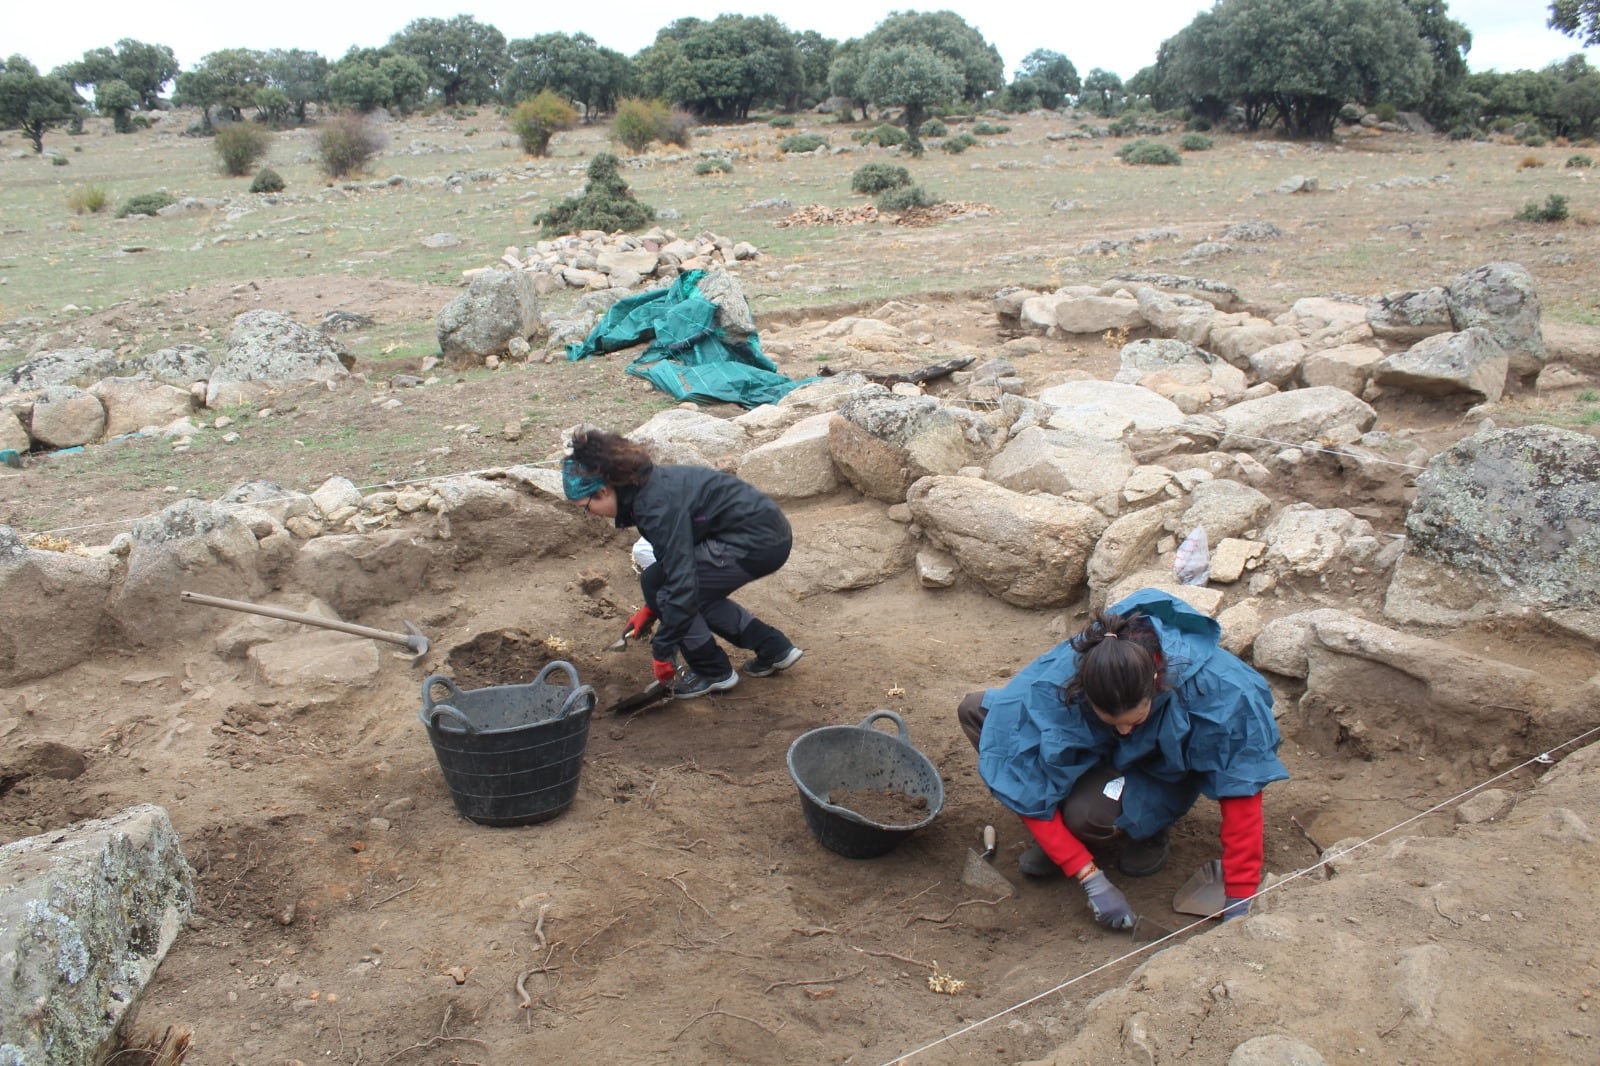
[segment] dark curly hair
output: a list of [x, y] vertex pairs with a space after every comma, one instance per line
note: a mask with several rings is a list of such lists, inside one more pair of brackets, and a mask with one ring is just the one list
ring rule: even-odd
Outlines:
[[643, 447], [614, 432], [591, 426], [581, 426], [572, 431], [570, 445], [572, 461], [585, 472], [601, 479], [612, 488], [642, 485], [653, 468], [654, 462], [649, 452]]
[[1109, 717], [1115, 718], [1168, 688], [1163, 674], [1164, 658], [1159, 638], [1150, 619], [1139, 613], [1124, 615], [1098, 612], [1087, 628], [1070, 641], [1080, 657], [1075, 675], [1064, 687], [1064, 695], [1069, 703], [1081, 696], [1093, 707]]

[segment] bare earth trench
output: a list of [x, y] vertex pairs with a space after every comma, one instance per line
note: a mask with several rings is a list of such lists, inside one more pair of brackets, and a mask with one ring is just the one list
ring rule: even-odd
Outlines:
[[[577, 802], [553, 823], [507, 830], [477, 826], [456, 814], [418, 716], [422, 678], [463, 668], [459, 648], [508, 633], [499, 683], [519, 682], [553, 648], [610, 704], [650, 679], [644, 651], [603, 652], [639, 598], [624, 536], [599, 528], [567, 556], [494, 571], [462, 570], [356, 622], [392, 629], [413, 620], [433, 642], [423, 664], [393, 649], [373, 686], [317, 699], [283, 698], [200, 642], [134, 655], [115, 652], [0, 696], [0, 735], [8, 746], [47, 740], [87, 757], [82, 774], [0, 765], [0, 841], [151, 801], [169, 810], [198, 877], [199, 911], [146, 992], [133, 1028], [192, 1027], [191, 1063], [884, 1063], [1044, 993], [1049, 995], [914, 1056], [916, 1062], [1225, 1062], [1238, 1042], [1267, 1033], [1292, 1033], [1334, 1062], [1592, 1061], [1600, 1022], [1589, 1008], [1600, 952], [1589, 918], [1597, 864], [1593, 839], [1554, 811], [1600, 819], [1600, 779], [1586, 751], [1535, 791], [1544, 769], [1513, 735], [1483, 740], [1509, 749], [1497, 784], [1520, 800], [1500, 822], [1459, 827], [1448, 800], [1468, 785], [1465, 751], [1363, 758], [1286, 735], [1283, 756], [1294, 777], [1267, 792], [1267, 869], [1282, 876], [1317, 862], [1319, 846], [1404, 825], [1326, 880], [1304, 877], [1271, 894], [1247, 922], [1180, 932], [1160, 955], [1126, 955], [1188, 922], [1169, 907], [1177, 884], [1217, 850], [1217, 808], [1205, 801], [1176, 828], [1169, 868], [1148, 880], [1117, 879], [1147, 921], [1131, 937], [1100, 932], [1075, 885], [1024, 881], [1014, 871], [1025, 833], [984, 790], [952, 713], [963, 693], [996, 684], [1084, 621], [1084, 604], [1058, 613], [1012, 609], [969, 585], [933, 592], [906, 573], [870, 590], [795, 600], [775, 578], [750, 587], [744, 601], [807, 649], [796, 669], [716, 697], [593, 722]], [[538, 363], [405, 394], [401, 411], [381, 408], [382, 386], [299, 400], [245, 432], [261, 449], [206, 453], [207, 475], [226, 486], [258, 476], [301, 488], [338, 473], [365, 485], [549, 457], [561, 426], [584, 417], [629, 429], [665, 404], [621, 373], [626, 354], [586, 364]], [[855, 724], [879, 707], [895, 710], [946, 783], [941, 815], [887, 857], [851, 862], [821, 848], [807, 829], [783, 755], [794, 738], [817, 726]], [[76, 527], [155, 511], [183, 490], [112, 474], [74, 478], [60, 459], [0, 481], [0, 506], [19, 531], [58, 530], [92, 544], [110, 537]], [[327, 277], [196, 289], [183, 297], [197, 320], [264, 305], [314, 318], [342, 306], [388, 321], [432, 315], [455, 290]], [[1530, 624], [1430, 636], [1582, 686], [1593, 675], [1594, 650]], [[930, 333], [983, 355], [1006, 342], [982, 300], [951, 296], [916, 303]], [[1403, 532], [1405, 498], [1358, 499], [1311, 474], [1270, 494], [1354, 509], [1384, 533]], [[1432, 453], [1475, 428], [1458, 410], [1381, 402], [1379, 429], [1408, 428]], [[1070, 366], [1110, 376], [1117, 350], [1083, 337], [1012, 357], [1030, 382]], [[1283, 593], [1275, 612], [1330, 605], [1378, 619], [1384, 582], [1377, 577]], [[988, 822], [1019, 894], [1000, 902], [960, 883], [963, 862]], [[790, 375], [817, 370], [794, 337], [841, 312], [822, 308], [763, 322], [763, 339]], [[436, 429], [426, 448], [385, 452], [360, 443], [400, 420]], [[534, 404], [550, 411], [519, 440], [459, 428], [514, 422]], [[349, 447], [332, 452], [294, 445], [354, 428]], [[1497, 418], [1553, 401], [1516, 393]], [[849, 502], [833, 497], [790, 507], [792, 517]], [[1274, 677], [1281, 706], [1293, 706], [1296, 684]], [[965, 983], [955, 995], [932, 990], [938, 975]]]

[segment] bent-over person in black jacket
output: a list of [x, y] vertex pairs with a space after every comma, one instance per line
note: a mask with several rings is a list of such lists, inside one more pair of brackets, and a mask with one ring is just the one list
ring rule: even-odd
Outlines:
[[[629, 619], [627, 635], [641, 636], [660, 618], [651, 640], [655, 676], [682, 699], [733, 688], [740, 676], [715, 638], [755, 653], [742, 667], [750, 676], [767, 677], [793, 666], [804, 653], [782, 633], [727, 597], [740, 587], [777, 570], [787, 561], [792, 545], [791, 527], [779, 507], [765, 494], [738, 478], [706, 467], [655, 464], [646, 450], [618, 434], [593, 427], [580, 427], [572, 432], [570, 454], [563, 464], [564, 492], [593, 516], [613, 519], [618, 528], [636, 527], [654, 550], [655, 560], [639, 577], [646, 605]], [[674, 662], [680, 651], [686, 667], [680, 674]]]

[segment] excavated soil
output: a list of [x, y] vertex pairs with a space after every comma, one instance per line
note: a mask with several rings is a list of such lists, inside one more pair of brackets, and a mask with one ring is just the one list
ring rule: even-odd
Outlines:
[[[113, 653], [0, 695], [0, 841], [153, 801], [169, 810], [197, 876], [198, 910], [139, 1004], [133, 1030], [192, 1029], [191, 1065], [280, 1063], [888, 1063], [947, 1034], [961, 1034], [916, 1056], [917, 1063], [1023, 1062], [1045, 1057], [1077, 1032], [1088, 1000], [1125, 982], [1139, 959], [1126, 954], [1186, 922], [1170, 908], [1175, 888], [1217, 851], [1218, 808], [1205, 800], [1174, 828], [1169, 867], [1147, 879], [1116, 878], [1144, 918], [1131, 937], [1100, 932], [1075, 885], [1022, 879], [1014, 864], [1027, 836], [983, 788], [953, 710], [966, 692], [997, 684], [1087, 620], [1085, 603], [1055, 613], [1012, 609], [966, 583], [933, 592], [907, 573], [868, 590], [793, 599], [771, 578], [739, 597], [807, 650], [795, 669], [707, 698], [592, 720], [575, 802], [554, 821], [512, 829], [481, 826], [458, 815], [419, 716], [423, 680], [440, 673], [466, 689], [528, 682], [554, 657], [571, 663], [604, 710], [651, 680], [647, 648], [605, 652], [640, 599], [625, 538], [601, 528], [562, 557], [457, 573], [352, 620], [394, 631], [411, 620], [432, 642], [422, 662], [388, 644], [373, 684], [329, 694], [274, 691], [203, 641]], [[241, 425], [241, 443], [184, 466], [161, 442], [129, 444], [148, 466], [76, 466], [70, 457], [35, 456], [24, 472], [0, 475], [0, 508], [18, 529], [99, 544], [205, 477], [223, 488], [261, 476], [304, 491], [337, 474], [367, 486], [550, 457], [562, 427], [586, 418], [629, 429], [668, 404], [623, 375], [624, 357], [518, 366], [415, 391], [388, 391], [385, 378], [422, 369], [402, 360], [349, 391], [295, 399]], [[1460, 769], [1476, 751], [1439, 751], [1426, 760], [1289, 734], [1281, 753], [1294, 778], [1266, 793], [1266, 866], [1280, 876], [1316, 862], [1320, 846], [1405, 825], [1407, 835], [1444, 838], [1455, 831], [1449, 800], [1472, 782]], [[880, 859], [846, 860], [820, 846], [806, 825], [784, 755], [794, 738], [822, 725], [856, 725], [878, 708], [893, 709], [945, 782], [946, 804], [933, 822]], [[1567, 1000], [1518, 1024], [1583, 1036], [1536, 1046], [1527, 1061], [1591, 1058], [1596, 1015], [1576, 1010], [1595, 982], [1592, 960], [1572, 955], [1573, 933], [1550, 913], [1531, 913], [1498, 845], [1467, 862], [1477, 909], [1530, 923], [1509, 948]], [[194, 287], [167, 302], [215, 331], [251, 305], [294, 311], [310, 322], [337, 306], [374, 314], [381, 326], [431, 316], [457, 290], [331, 277]], [[1274, 1017], [1303, 1020], [1332, 1061], [1435, 1061], [1436, 1041], [1390, 1019], [1318, 1013], [1293, 998], [1300, 967], [1347, 983], [1369, 980], [1337, 950], [1311, 950], [1271, 976], [1260, 995]], [[1593, 648], [1529, 622], [1431, 635], [1579, 687], [1593, 674]], [[1349, 507], [1383, 534], [1401, 533], [1409, 485], [1352, 486], [1327, 466], [1309, 462], [1264, 488], [1278, 501]], [[983, 299], [954, 294], [901, 302], [903, 329], [988, 358], [1007, 343]], [[1083, 338], [1004, 350], [1034, 388], [1070, 370], [1111, 377], [1117, 346]], [[1461, 407], [1388, 397], [1378, 428], [1403, 433], [1431, 454], [1476, 427]], [[1376, 618], [1386, 576], [1356, 573], [1304, 588], [1279, 587], [1273, 613], [1331, 605]], [[818, 372], [810, 331], [856, 307], [765, 317], [762, 340], [786, 374]], [[1010, 899], [962, 884], [962, 868], [987, 823], [999, 830], [997, 866], [1017, 887]], [[1540, 885], [1586, 914], [1593, 878], [1580, 863], [1543, 862]], [[1482, 739], [1512, 771], [1497, 785], [1522, 793], [1544, 772], [1516, 735]], [[1336, 913], [1341, 929], [1397, 929], [1383, 898], [1350, 894]], [[1469, 264], [1514, 254], [1511, 238], [1485, 222], [1448, 248]], [[827, 356], [837, 369], [911, 370], [919, 360], [864, 350]], [[1538, 419], [1558, 397], [1515, 393], [1495, 409], [1498, 420]], [[1250, 1029], [1231, 1029], [1172, 1058], [1218, 1064]], [[1456, 1020], [1501, 1056], [1503, 1018], [1489, 1012]], [[1011, 246], [1017, 236], [968, 231], [966, 256]], [[86, 322], [123, 338], [152, 323]], [[1581, 268], [1536, 265], [1557, 289]], [[1182, 934], [1196, 953], [1233, 932]], [[1293, 707], [1298, 686], [1275, 678], [1280, 705]], [[1449, 905], [1445, 938], [1470, 936]], [[791, 506], [795, 519], [837, 500]]]

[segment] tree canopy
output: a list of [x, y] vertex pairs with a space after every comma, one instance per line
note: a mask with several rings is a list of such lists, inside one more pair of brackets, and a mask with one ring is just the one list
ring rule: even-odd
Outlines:
[[11, 55], [0, 70], [0, 128], [17, 128], [30, 140], [36, 153], [42, 153], [44, 132], [73, 119], [78, 101], [71, 83], [60, 77], [41, 75], [30, 61], [19, 55]]
[[997, 49], [958, 15], [950, 11], [920, 13], [908, 11], [892, 13], [862, 39], [864, 49], [869, 53], [891, 49], [903, 45], [917, 44], [927, 47], [953, 64], [961, 76], [961, 85], [954, 97], [970, 102], [979, 101], [988, 93], [1001, 89], [1004, 84], [1004, 65]]
[[1554, 0], [1549, 7], [1548, 25], [1568, 35], [1579, 38], [1585, 46], [1600, 44], [1600, 0]]
[[409, 56], [428, 74], [430, 87], [439, 94], [446, 106], [492, 102], [497, 96], [500, 78], [508, 63], [506, 38], [494, 26], [478, 22], [473, 16], [462, 14], [449, 19], [423, 18], [414, 20], [391, 38], [387, 50], [393, 54]]
[[[1209, 12], [1203, 12], [1171, 41], [1166, 81], [1193, 101], [1233, 101], [1244, 107], [1246, 123], [1253, 128], [1269, 117], [1294, 136], [1330, 138], [1340, 108], [1349, 100], [1410, 106], [1425, 98], [1436, 64], [1407, 0], [1220, 0]], [[1443, 48], [1460, 36], [1440, 21]], [[1425, 6], [1442, 16], [1443, 4]]]
[[178, 75], [179, 66], [171, 47], [158, 44], [149, 44], [125, 37], [111, 47], [96, 48], [85, 52], [80, 60], [63, 66], [56, 73], [77, 86], [98, 88], [103, 84], [118, 80], [138, 95], [134, 107], [150, 110], [157, 107], [160, 91]]
[[862, 88], [872, 100], [881, 104], [903, 108], [903, 122], [912, 154], [919, 156], [923, 154], [919, 131], [931, 108], [955, 98], [961, 90], [963, 75], [961, 69], [948, 57], [923, 44], [909, 43], [871, 51], [861, 77]]
[[508, 45], [509, 64], [503, 82], [503, 94], [507, 102], [518, 102], [548, 90], [583, 107], [586, 121], [592, 121], [595, 113], [614, 109], [631, 73], [631, 62], [621, 52], [599, 46], [588, 34], [547, 33], [530, 38], [512, 39]]
[[706, 118], [745, 119], [756, 105], [784, 105], [804, 88], [804, 72], [796, 35], [773, 16], [720, 15], [710, 21], [690, 17], [680, 18], [659, 31], [655, 42], [635, 57], [635, 74], [639, 87], [645, 94], [674, 102]]
[[1040, 106], [1053, 109], [1061, 107], [1067, 96], [1077, 96], [1082, 87], [1076, 68], [1063, 53], [1041, 48], [1031, 52], [1022, 60], [1010, 89], [1021, 91], [1036, 98]]

